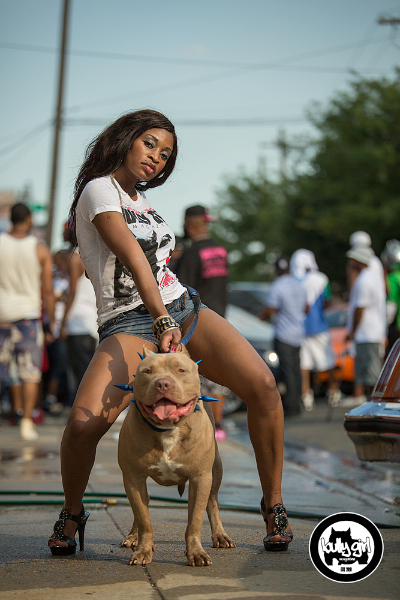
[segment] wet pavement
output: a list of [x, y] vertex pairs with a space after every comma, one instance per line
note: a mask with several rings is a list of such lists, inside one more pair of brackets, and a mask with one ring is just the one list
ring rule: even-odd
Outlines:
[[[59, 461], [59, 444], [65, 421], [64, 417], [48, 418], [38, 429], [40, 436], [35, 442], [21, 442], [18, 429], [2, 421], [0, 433], [0, 599], [87, 598], [89, 594], [99, 598], [123, 598], [204, 600], [270, 598], [289, 598], [293, 600], [332, 598], [363, 598], [398, 599], [398, 572], [400, 565], [400, 465], [389, 463], [361, 463], [343, 427], [344, 409], [337, 408], [328, 421], [326, 407], [321, 401], [314, 412], [286, 421], [283, 485], [283, 498], [296, 536], [287, 553], [266, 554], [261, 543], [266, 530], [258, 513], [261, 493], [254, 457], [247, 431], [245, 412], [238, 412], [226, 420], [228, 439], [219, 444], [224, 468], [224, 476], [219, 496], [224, 526], [239, 547], [232, 550], [211, 549], [209, 527], [205, 519], [202, 543], [214, 562], [210, 568], [188, 568], [184, 556], [184, 533], [187, 516], [184, 494], [182, 503], [175, 487], [161, 487], [149, 480], [151, 516], [155, 532], [156, 550], [152, 564], [145, 567], [128, 567], [130, 551], [119, 547], [120, 540], [131, 529], [132, 513], [124, 493], [121, 474], [117, 462], [117, 434], [121, 425], [117, 422], [100, 442], [84, 505], [91, 513], [87, 528], [85, 550], [73, 557], [52, 557], [46, 547], [46, 541], [63, 501]], [[378, 524], [385, 543], [385, 553], [381, 565], [370, 577], [355, 584], [338, 584], [323, 577], [312, 565], [307, 551], [310, 534], [321, 518], [342, 511], [358, 512]]]

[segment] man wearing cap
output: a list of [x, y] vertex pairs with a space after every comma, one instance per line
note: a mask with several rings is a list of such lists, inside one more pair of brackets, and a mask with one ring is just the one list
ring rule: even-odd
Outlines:
[[224, 317], [226, 308], [227, 298], [228, 268], [227, 250], [209, 236], [208, 223], [217, 221], [209, 213], [205, 207], [200, 205], [196, 205], [186, 209], [184, 220], [184, 236], [191, 241], [191, 246], [182, 254], [177, 267], [176, 273], [180, 281], [196, 289], [205, 304], [220, 315]]
[[383, 345], [386, 338], [386, 319], [385, 296], [377, 274], [372, 270], [368, 268], [374, 256], [372, 248], [365, 246], [355, 246], [346, 253], [348, 260], [348, 270], [353, 272], [355, 276], [354, 282], [351, 289], [349, 301], [349, 312], [347, 325], [348, 333], [346, 340], [354, 340], [356, 352], [355, 361], [355, 383], [359, 386], [364, 386], [366, 396], [357, 395], [342, 402], [342, 404], [349, 407], [359, 405], [369, 398], [378, 379], [382, 365]]
[[[349, 241], [350, 245], [350, 249], [362, 247], [372, 248], [372, 241], [370, 236], [367, 232], [363, 231], [354, 231], [350, 236]], [[382, 263], [378, 257], [374, 253], [368, 266], [368, 269], [375, 272], [375, 275], [379, 275], [380, 279], [379, 280], [386, 293], [386, 287], [385, 276], [383, 267]], [[354, 272], [350, 268], [350, 272], [347, 273], [348, 280], [349, 286], [350, 290], [356, 276]]]
[[302, 386], [302, 378], [300, 366], [300, 348], [303, 342], [305, 334], [304, 321], [307, 310], [307, 293], [300, 283], [289, 272], [289, 260], [283, 256], [276, 261], [275, 267], [277, 276], [268, 293], [266, 307], [259, 315], [260, 320], [270, 320], [274, 315], [275, 319], [275, 350], [279, 358], [281, 372], [286, 388], [286, 392], [282, 398], [285, 417], [299, 415], [301, 408]]
[[[184, 220], [184, 237], [191, 241], [190, 247], [184, 251], [175, 268], [179, 280], [197, 290], [203, 303], [224, 318], [227, 301], [228, 265], [227, 251], [223, 246], [211, 238], [208, 229], [208, 223], [216, 221], [204, 206], [196, 205], [186, 209]], [[216, 438], [218, 442], [226, 438], [226, 434], [222, 426], [223, 414], [224, 392], [222, 387], [201, 377], [202, 385], [202, 393], [206, 393], [219, 399], [219, 402], [212, 402], [211, 406], [216, 426]]]
[[335, 360], [330, 336], [328, 323], [325, 317], [325, 308], [331, 303], [331, 292], [328, 278], [324, 273], [320, 272], [313, 251], [302, 248], [295, 251], [290, 260], [290, 270], [293, 276], [299, 281], [306, 291], [308, 310], [305, 322], [305, 338], [300, 351], [300, 361], [302, 374], [303, 388], [302, 402], [305, 410], [309, 411], [315, 409], [314, 392], [311, 385], [311, 372], [328, 372], [328, 381], [327, 398], [329, 406], [337, 406], [342, 398], [338, 382], [335, 378]]

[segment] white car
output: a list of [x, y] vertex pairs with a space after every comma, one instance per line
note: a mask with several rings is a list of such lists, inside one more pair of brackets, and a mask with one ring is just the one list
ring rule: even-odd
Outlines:
[[[262, 321], [245, 310], [233, 304], [228, 304], [225, 316], [226, 320], [234, 326], [251, 344], [267, 364], [277, 379], [278, 374], [279, 360], [273, 346], [274, 334], [274, 328], [270, 323]], [[224, 406], [224, 414], [229, 414], [241, 407], [243, 403], [241, 399], [226, 388], [226, 398]]]

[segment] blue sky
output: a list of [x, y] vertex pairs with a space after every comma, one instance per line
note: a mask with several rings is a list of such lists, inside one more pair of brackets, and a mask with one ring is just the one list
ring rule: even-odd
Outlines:
[[[347, 90], [350, 68], [367, 77], [392, 76], [394, 67], [400, 66], [400, 36], [395, 28], [377, 24], [378, 16], [400, 17], [400, 4], [376, 0], [192, 0], [138, 2], [134, 0], [71, 0], [69, 51], [67, 62], [65, 100], [65, 125], [62, 133], [53, 240], [52, 248], [61, 247], [61, 226], [67, 216], [74, 181], [88, 143], [108, 124], [127, 111], [146, 107], [161, 110], [175, 123], [179, 141], [179, 158], [174, 173], [164, 186], [148, 192], [149, 201], [179, 235], [185, 207], [200, 203], [212, 208], [217, 202], [217, 191], [224, 187], [224, 182], [245, 172], [252, 175], [263, 160], [270, 178], [278, 178], [279, 156], [275, 143], [280, 129], [284, 129], [288, 140], [304, 132], [313, 133], [305, 115], [314, 101], [326, 104], [338, 90]], [[50, 123], [55, 111], [62, 9], [63, 0], [0, 0], [0, 69], [2, 85], [0, 119], [0, 190], [20, 191], [28, 184], [37, 203], [46, 203], [49, 195], [52, 143], [53, 136]]]

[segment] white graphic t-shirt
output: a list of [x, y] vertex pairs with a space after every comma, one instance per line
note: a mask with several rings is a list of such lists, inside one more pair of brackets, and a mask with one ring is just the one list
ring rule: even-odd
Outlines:
[[129, 228], [144, 252], [159, 286], [162, 299], [165, 305], [177, 299], [185, 290], [174, 273], [169, 270], [167, 266], [175, 245], [175, 237], [171, 229], [149, 204], [144, 194], [138, 192], [135, 201], [121, 188], [116, 180], [108, 176], [92, 180], [85, 187], [79, 199], [76, 212], [76, 229], [79, 251], [87, 273], [95, 290], [99, 325], [121, 313], [143, 304], [131, 274], [105, 244], [92, 221], [96, 215], [105, 212], [114, 211], [122, 213]]

